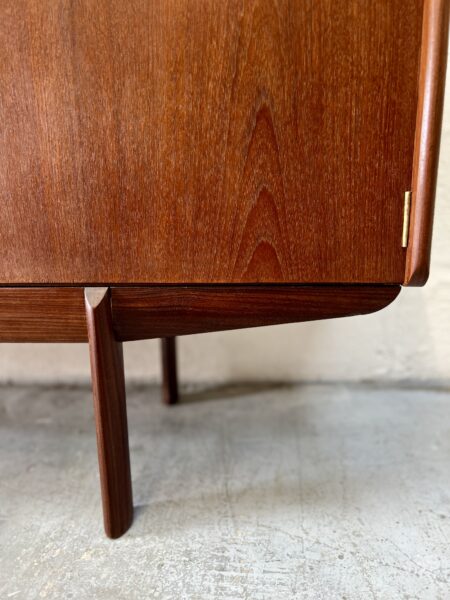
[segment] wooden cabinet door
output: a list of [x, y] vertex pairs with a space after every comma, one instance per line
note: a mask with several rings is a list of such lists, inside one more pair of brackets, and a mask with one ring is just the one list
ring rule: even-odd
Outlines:
[[0, 4], [0, 283], [82, 283], [403, 282], [406, 251], [401, 247], [404, 193], [411, 188], [423, 4], [423, 0], [94, 0], [45, 2], [41, 0], [3, 0]]

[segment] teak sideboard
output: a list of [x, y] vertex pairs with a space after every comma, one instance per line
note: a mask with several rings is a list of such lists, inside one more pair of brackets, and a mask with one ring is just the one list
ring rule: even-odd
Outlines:
[[428, 275], [447, 51], [449, 0], [76, 0], [2, 0], [0, 7], [0, 342], [89, 342], [105, 527], [110, 538], [125, 533], [133, 517], [122, 347], [123, 341], [162, 337], [167, 400], [176, 399], [175, 335], [358, 315], [377, 311], [393, 301], [403, 286], [424, 284]]

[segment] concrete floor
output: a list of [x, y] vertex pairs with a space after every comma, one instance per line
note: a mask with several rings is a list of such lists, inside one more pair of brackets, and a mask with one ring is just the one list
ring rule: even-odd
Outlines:
[[103, 536], [90, 392], [87, 388], [0, 387], [0, 598], [33, 599], [247, 599], [251, 600], [320, 599], [450, 599], [450, 393], [385, 389], [366, 386], [294, 386], [265, 386], [191, 391], [184, 404], [170, 409], [160, 405], [158, 388], [133, 388], [129, 390], [129, 417], [136, 516], [131, 531], [117, 542]]

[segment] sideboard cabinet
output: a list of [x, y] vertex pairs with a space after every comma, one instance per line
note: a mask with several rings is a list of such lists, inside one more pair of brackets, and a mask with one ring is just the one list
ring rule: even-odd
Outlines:
[[122, 341], [162, 337], [167, 398], [172, 401], [176, 394], [174, 337], [178, 335], [371, 313], [390, 304], [404, 286], [425, 284], [428, 274], [446, 62], [449, 0], [139, 0], [77, 1], [3, 0], [0, 4], [0, 341], [89, 342], [106, 534], [118, 538], [132, 522], [132, 503], [122, 350]]

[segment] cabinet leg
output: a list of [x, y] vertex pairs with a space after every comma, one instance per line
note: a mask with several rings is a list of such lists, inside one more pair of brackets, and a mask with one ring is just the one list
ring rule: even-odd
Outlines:
[[111, 538], [117, 538], [127, 531], [132, 521], [133, 513], [126, 403], [122, 344], [114, 339], [111, 314], [110, 293], [108, 288], [86, 288], [85, 293], [85, 304], [90, 356], [100, 475], [105, 533]]
[[179, 398], [178, 389], [177, 372], [176, 349], [176, 337], [167, 337], [161, 339], [162, 365], [162, 386], [163, 402], [168, 405], [177, 403]]

